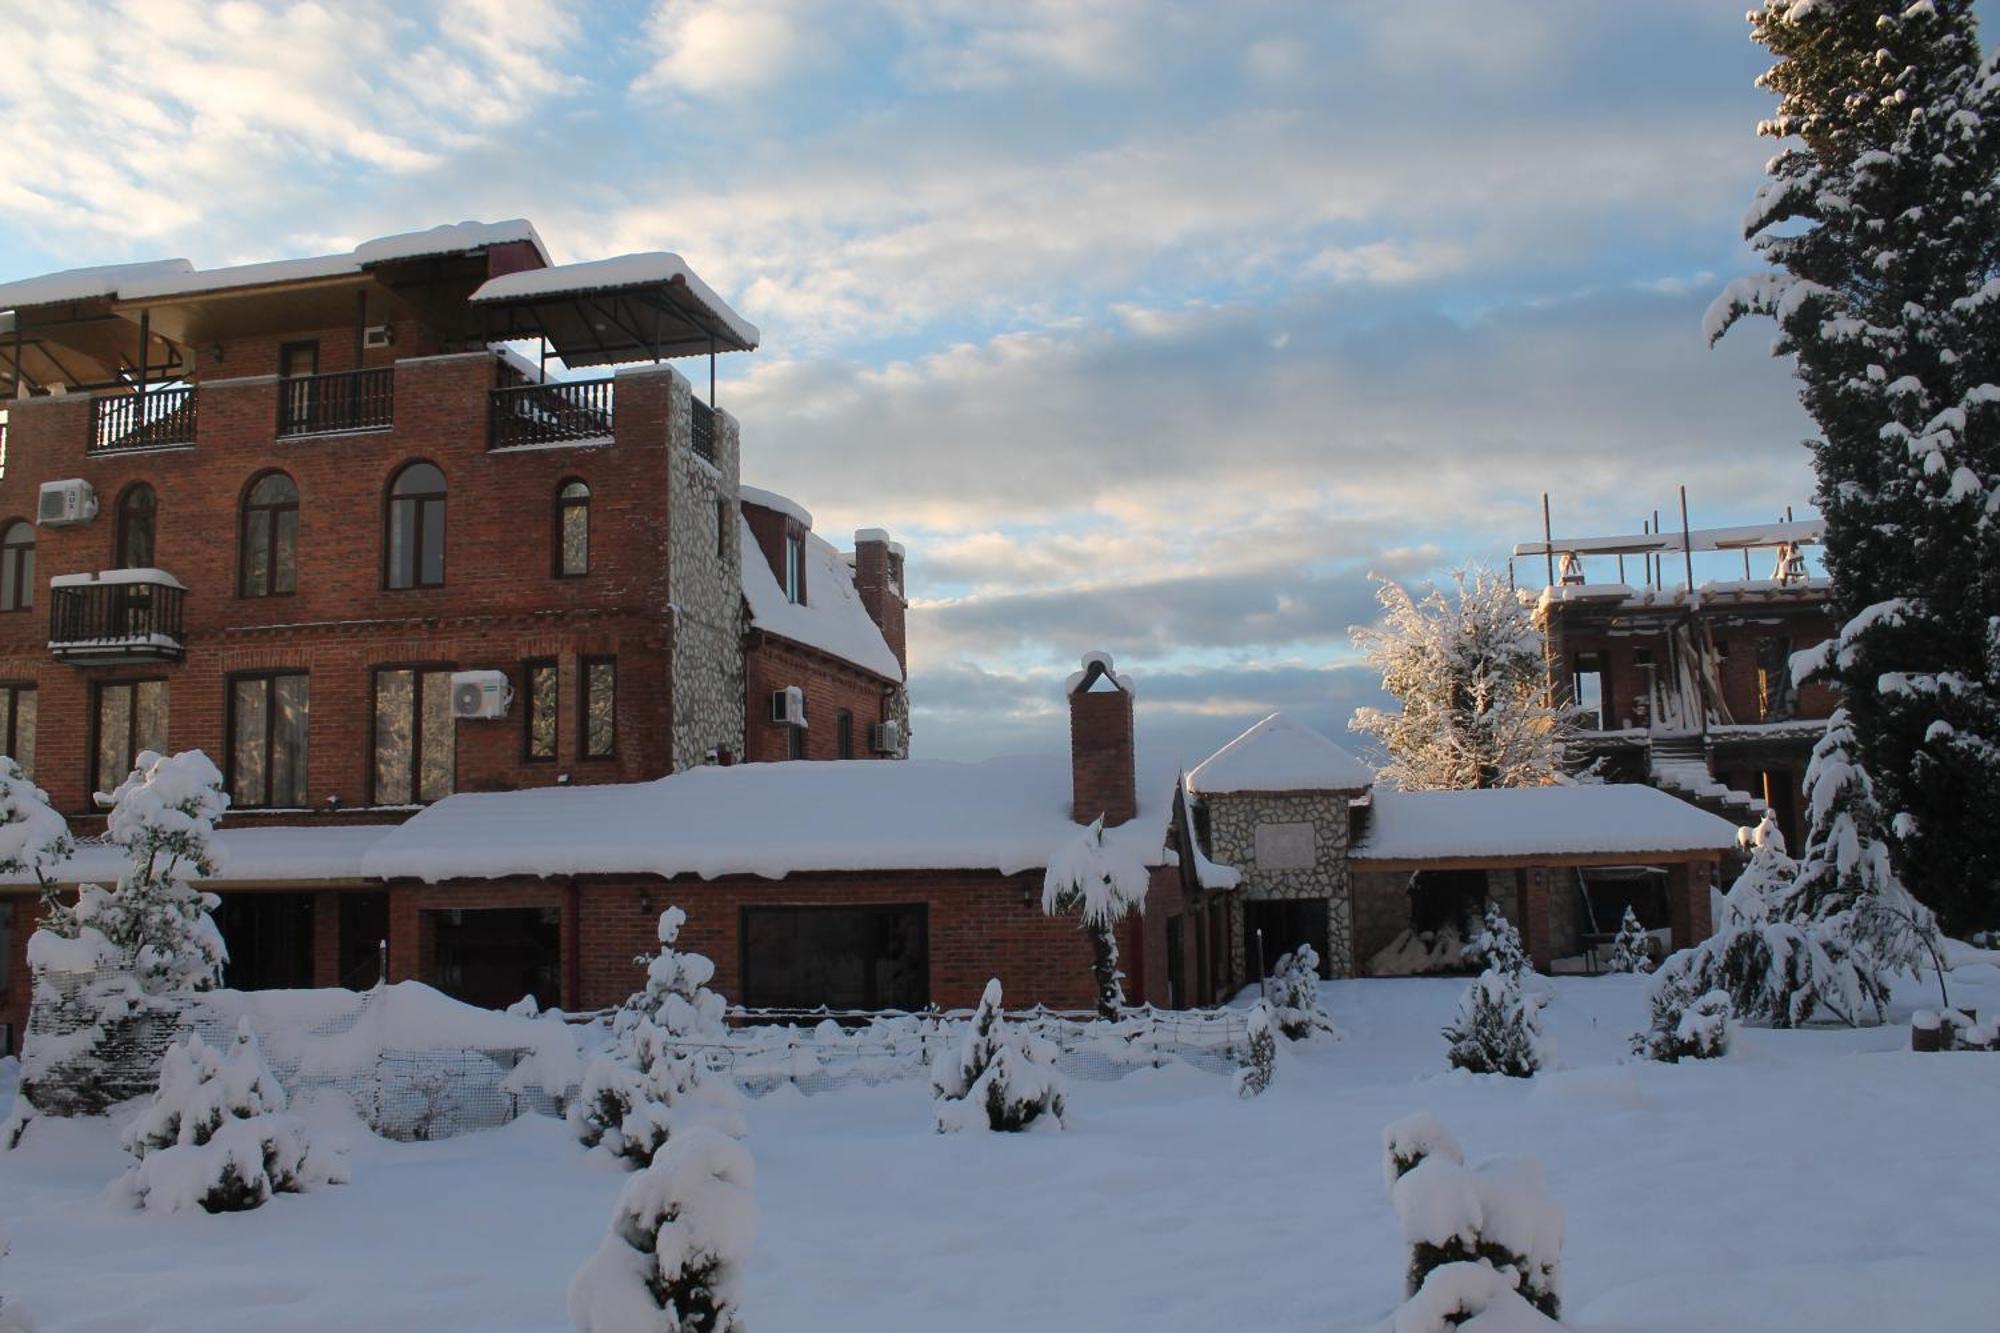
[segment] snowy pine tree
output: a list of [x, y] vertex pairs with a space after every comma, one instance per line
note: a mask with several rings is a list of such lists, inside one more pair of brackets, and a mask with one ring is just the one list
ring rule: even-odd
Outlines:
[[646, 1167], [674, 1135], [698, 1124], [740, 1139], [746, 1132], [741, 1096], [732, 1080], [705, 1067], [699, 1050], [677, 1051], [677, 1040], [642, 1016], [633, 1032], [629, 1060], [599, 1054], [588, 1063], [576, 1100], [569, 1106], [567, 1121], [584, 1147], [600, 1147], [634, 1171]]
[[1774, 352], [1794, 358], [1803, 403], [1821, 431], [1812, 445], [1835, 608], [1845, 623], [1835, 639], [1795, 658], [1795, 669], [1839, 684], [1860, 758], [1891, 817], [1882, 829], [1901, 875], [1957, 933], [2000, 920], [2000, 712], [2000, 400], [2000, 268], [1991, 239], [2000, 233], [2000, 87], [1980, 54], [1973, 0], [1768, 0], [1750, 14], [1755, 37], [1776, 59], [1759, 83], [1779, 96], [1778, 112], [1759, 131], [1784, 142], [1746, 218], [1746, 232], [1771, 271], [1731, 283], [1708, 313], [1711, 342], [1746, 314], [1771, 317], [1780, 329]]
[[1564, 712], [1547, 705], [1547, 671], [1542, 640], [1523, 597], [1491, 571], [1461, 569], [1452, 574], [1455, 596], [1433, 586], [1420, 600], [1394, 581], [1379, 579], [1378, 598], [1387, 613], [1382, 627], [1354, 627], [1349, 631], [1402, 709], [1394, 714], [1370, 708], [1358, 709], [1350, 726], [1379, 740], [1390, 758], [1378, 776], [1406, 791], [1543, 785], [1555, 781], [1562, 770], [1568, 723]]
[[75, 917], [81, 925], [99, 933], [151, 994], [203, 989], [219, 985], [227, 950], [211, 916], [220, 899], [195, 888], [192, 881], [212, 875], [218, 866], [211, 842], [215, 824], [229, 804], [221, 773], [199, 750], [165, 756], [142, 751], [132, 772], [113, 793], [105, 838], [125, 851], [129, 863], [114, 892], [106, 894], [87, 885], [80, 895]]
[[1234, 1087], [1239, 1097], [1248, 1098], [1258, 1096], [1267, 1089], [1274, 1077], [1277, 1054], [1271, 1007], [1261, 999], [1252, 1007], [1247, 1022], [1246, 1048], [1243, 1062], [1234, 1075]]
[[238, 1211], [259, 1207], [275, 1193], [303, 1191], [315, 1185], [345, 1181], [344, 1164], [312, 1149], [302, 1121], [286, 1112], [286, 1096], [266, 1065], [245, 1019], [229, 1052], [217, 1052], [193, 1033], [169, 1048], [160, 1067], [159, 1089], [148, 1108], [123, 1131], [123, 1147], [137, 1160], [120, 1184], [134, 1204], [156, 1212], [174, 1212], [199, 1207], [209, 1212]]
[[624, 1058], [632, 1057], [637, 1026], [643, 1021], [684, 1042], [719, 1040], [724, 1033], [726, 1004], [721, 996], [707, 988], [715, 973], [714, 962], [703, 954], [679, 951], [675, 947], [687, 916], [682, 909], [671, 905], [660, 914], [657, 929], [659, 952], [636, 959], [647, 968], [644, 987], [630, 996], [613, 1019], [614, 1044]]
[[1607, 973], [1649, 973], [1654, 966], [1651, 950], [1651, 939], [1629, 905], [1625, 909], [1609, 956], [1605, 965]]
[[1002, 1132], [1064, 1127], [1065, 1097], [1062, 1080], [1054, 1065], [1054, 1052], [1039, 1038], [1008, 1026], [1002, 1008], [1002, 987], [996, 978], [988, 983], [955, 1057], [940, 1054], [933, 1065], [932, 1082], [937, 1128], [942, 1133], [983, 1127]]
[[1646, 1059], [1672, 1063], [1684, 1059], [1709, 1059], [1727, 1054], [1734, 1011], [1728, 992], [1718, 989], [1694, 992], [1685, 975], [1663, 976], [1649, 994], [1649, 1027], [1632, 1038], [1633, 1053]]
[[1523, 973], [1492, 966], [1473, 980], [1463, 994], [1457, 1019], [1442, 1031], [1449, 1043], [1448, 1058], [1452, 1066], [1478, 1073], [1499, 1073], [1514, 1077], [1531, 1077], [1542, 1065], [1545, 1044], [1539, 1016], [1547, 997], [1523, 989]]
[[1116, 940], [1117, 924], [1134, 908], [1142, 909], [1150, 875], [1136, 843], [1107, 844], [1101, 816], [1052, 855], [1044, 877], [1042, 910], [1049, 915], [1076, 910], [1092, 941], [1092, 967], [1099, 1018], [1117, 1020], [1125, 1003]]
[[1269, 1008], [1279, 1030], [1288, 1040], [1301, 1040], [1317, 1032], [1338, 1036], [1338, 1031], [1321, 1006], [1319, 987], [1319, 955], [1309, 943], [1303, 943], [1278, 959], [1269, 984]]
[[567, 1305], [575, 1333], [740, 1333], [743, 1278], [757, 1222], [752, 1159], [743, 1144], [711, 1129], [699, 1126], [675, 1138], [621, 1190], [605, 1239], [571, 1282]]
[[73, 853], [75, 847], [65, 819], [49, 805], [46, 793], [25, 776], [14, 758], [0, 756], [0, 875], [32, 875], [41, 886], [42, 915], [37, 927], [61, 938], [75, 938], [78, 928], [72, 909], [59, 896], [51, 873]]
[[1519, 932], [1497, 905], [1489, 902], [1484, 909], [1483, 929], [1468, 942], [1464, 954], [1468, 960], [1481, 963], [1485, 968], [1517, 977], [1531, 970]]

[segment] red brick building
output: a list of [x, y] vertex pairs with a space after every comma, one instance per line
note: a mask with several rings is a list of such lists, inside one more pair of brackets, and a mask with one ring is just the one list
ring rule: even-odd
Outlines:
[[[739, 425], [714, 405], [713, 357], [756, 347], [758, 335], [675, 256], [655, 253], [556, 267], [527, 222], [451, 226], [368, 242], [345, 254], [202, 271], [180, 260], [58, 273], [0, 285], [0, 387], [5, 409], [0, 475], [0, 751], [16, 758], [88, 835], [95, 793], [113, 787], [139, 750], [204, 749], [226, 773], [234, 807], [226, 828], [272, 875], [251, 883], [233, 874], [220, 918], [241, 985], [372, 980], [393, 894], [359, 874], [359, 853], [376, 830], [450, 794], [633, 782], [738, 759], [906, 755], [901, 548], [871, 529], [849, 557], [797, 524], [808, 579], [781, 584], [787, 536], [770, 549], [746, 537], [774, 512], [739, 495]], [[543, 893], [525, 910], [463, 928], [446, 953], [534, 953], [550, 929]], [[0, 896], [0, 1025], [21, 1022], [31, 898]], [[311, 889], [282, 879], [284, 846], [316, 862]], [[708, 356], [705, 394], [667, 363]]]

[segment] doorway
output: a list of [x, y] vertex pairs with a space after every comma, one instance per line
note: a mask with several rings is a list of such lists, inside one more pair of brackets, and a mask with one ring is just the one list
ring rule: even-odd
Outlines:
[[1303, 943], [1311, 944], [1320, 959], [1319, 974], [1323, 980], [1330, 978], [1332, 965], [1329, 930], [1329, 901], [1322, 898], [1305, 899], [1253, 900], [1245, 903], [1246, 963], [1255, 980], [1272, 974], [1279, 959]]
[[489, 1008], [504, 1008], [531, 994], [543, 1008], [560, 1004], [560, 909], [548, 907], [517, 909], [450, 909], [432, 913], [434, 934], [434, 984], [444, 992], [467, 1003]]

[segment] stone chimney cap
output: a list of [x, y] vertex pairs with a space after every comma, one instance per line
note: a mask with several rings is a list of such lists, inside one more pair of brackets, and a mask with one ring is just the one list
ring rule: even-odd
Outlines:
[[893, 554], [900, 556], [906, 554], [902, 543], [892, 540], [888, 531], [880, 528], [865, 528], [854, 531], [854, 541], [857, 547], [865, 544], [878, 543], [885, 545]]
[[1135, 694], [1131, 676], [1116, 673], [1114, 660], [1109, 652], [1094, 650], [1083, 655], [1080, 670], [1071, 674], [1065, 682], [1065, 694], [1071, 696], [1090, 689], [1099, 678], [1109, 678], [1116, 688], [1127, 695]]

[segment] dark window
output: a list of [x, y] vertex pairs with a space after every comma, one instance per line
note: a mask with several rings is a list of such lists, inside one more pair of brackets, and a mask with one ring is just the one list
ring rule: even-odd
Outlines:
[[736, 525], [733, 519], [733, 506], [725, 499], [717, 499], [715, 507], [716, 533], [716, 552], [718, 559], [726, 561], [729, 555], [729, 544], [736, 535]]
[[35, 587], [35, 530], [26, 520], [16, 520], [6, 526], [4, 536], [0, 536], [0, 611], [25, 610], [33, 607]]
[[38, 695], [34, 684], [0, 686], [0, 744], [4, 744], [4, 754], [14, 759], [25, 776], [32, 777], [34, 770]]
[[339, 894], [338, 961], [338, 985], [357, 990], [367, 989], [379, 980], [386, 980], [382, 945], [388, 934], [388, 894], [384, 892], [362, 892], [344, 891]]
[[230, 685], [229, 740], [229, 790], [235, 807], [299, 807], [308, 804], [307, 767], [309, 720], [309, 677], [301, 672], [233, 678]]
[[787, 759], [801, 760], [806, 758], [806, 728], [798, 725], [786, 726]]
[[555, 761], [558, 757], [559, 666], [555, 659], [536, 659], [523, 663], [524, 688], [526, 693], [524, 755], [531, 762]]
[[442, 586], [444, 574], [446, 482], [443, 473], [432, 463], [418, 462], [407, 465], [396, 475], [389, 492], [385, 561], [385, 585], [392, 589]]
[[557, 532], [555, 572], [558, 577], [573, 577], [587, 574], [589, 566], [590, 525], [590, 490], [587, 484], [579, 480], [572, 480], [560, 486], [556, 506]]
[[299, 494], [293, 479], [281, 472], [269, 472], [260, 477], [247, 492], [244, 505], [240, 549], [240, 594], [248, 598], [295, 592], [299, 509]]
[[1165, 934], [1167, 963], [1168, 1008], [1180, 1008], [1187, 1006], [1190, 1002], [1186, 987], [1185, 946], [1183, 917], [1177, 914], [1167, 918]]
[[543, 1006], [560, 1004], [560, 911], [554, 907], [540, 908], [458, 909], [433, 913], [435, 984], [447, 994], [471, 1004], [492, 1008], [505, 1007], [530, 994]]
[[1602, 653], [1578, 653], [1575, 658], [1572, 685], [1574, 703], [1583, 715], [1579, 719], [1586, 728], [1608, 730], [1612, 728], [1611, 711], [1612, 706], [1608, 664]]
[[92, 792], [110, 793], [130, 774], [141, 752], [164, 753], [167, 749], [168, 721], [168, 687], [164, 679], [107, 683], [97, 685], [94, 716]]
[[1766, 636], [1758, 639], [1756, 654], [1760, 720], [1785, 720], [1794, 716], [1797, 708], [1797, 693], [1790, 669], [1793, 641], [1787, 636]]
[[742, 979], [744, 1002], [749, 1007], [918, 1010], [929, 1004], [927, 908], [920, 904], [855, 907], [755, 907], [742, 909]]
[[1332, 958], [1329, 935], [1329, 905], [1326, 899], [1252, 901], [1245, 903], [1245, 923], [1247, 959], [1253, 974], [1261, 961], [1264, 976], [1271, 975], [1279, 959], [1302, 943], [1310, 943], [1320, 956], [1320, 977], [1329, 978]]
[[455, 781], [455, 732], [450, 705], [451, 668], [378, 668], [374, 678], [373, 801], [380, 805], [404, 805], [434, 801], [452, 793]]
[[285, 342], [280, 346], [279, 375], [287, 377], [309, 376], [317, 373], [319, 345], [317, 340]]
[[836, 747], [838, 759], [852, 759], [854, 755], [853, 728], [853, 717], [850, 711], [842, 709], [836, 715]]
[[616, 659], [608, 657], [584, 657], [580, 663], [581, 687], [581, 759], [610, 758], [616, 753]]
[[154, 490], [146, 483], [135, 483], [124, 490], [119, 499], [116, 522], [116, 567], [126, 569], [155, 568], [156, 550], [157, 500]]
[[314, 897], [313, 893], [260, 892], [223, 893], [214, 919], [228, 950], [223, 984], [235, 990], [295, 989], [313, 986]]
[[788, 533], [785, 542], [784, 589], [788, 602], [801, 605], [806, 599], [804, 575], [804, 538], [796, 533]]

